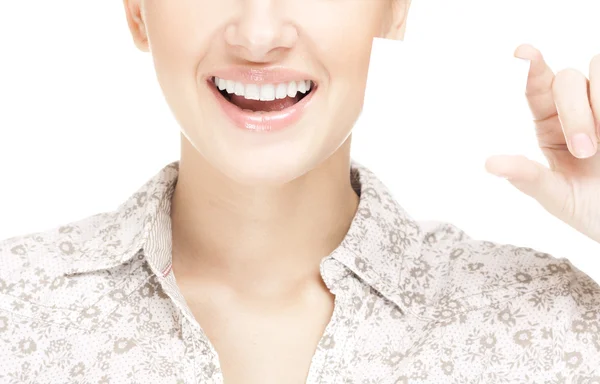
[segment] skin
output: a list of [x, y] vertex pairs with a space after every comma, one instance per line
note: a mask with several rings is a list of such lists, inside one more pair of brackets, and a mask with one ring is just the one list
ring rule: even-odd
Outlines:
[[[331, 0], [123, 0], [133, 41], [141, 51], [150, 52], [164, 96], [181, 128], [181, 156], [179, 177], [172, 203], [173, 269], [181, 292], [217, 352], [226, 383], [254, 383], [305, 382], [314, 350], [332, 314], [334, 299], [320, 278], [319, 261], [337, 247], [347, 232], [359, 202], [349, 181], [351, 130], [362, 108], [373, 36], [403, 40], [410, 0], [335, 1]], [[516, 49], [515, 56], [532, 61], [526, 91], [540, 145], [549, 162], [549, 168], [520, 156], [493, 156], [486, 163], [487, 171], [506, 178], [520, 190], [536, 199], [551, 213], [593, 239], [600, 241], [600, 156], [597, 152], [600, 115], [600, 55], [591, 60], [589, 80], [578, 71], [568, 69], [554, 75], [538, 50], [527, 44]], [[203, 80], [215, 69], [241, 64], [253, 68], [283, 66], [306, 72], [317, 81], [319, 89], [307, 114], [291, 129], [261, 137], [234, 128], [216, 105]], [[591, 147], [586, 155], [573, 138], [579, 132], [591, 137]]]
[[518, 189], [536, 200], [550, 213], [572, 227], [595, 241], [600, 242], [600, 153], [598, 147], [600, 132], [600, 55], [593, 56], [589, 66], [589, 79], [580, 71], [570, 68], [564, 69], [555, 74], [545, 61], [541, 52], [531, 45], [524, 44], [518, 47], [515, 52], [516, 57], [531, 61], [526, 91], [527, 98], [534, 120], [534, 126], [539, 146], [548, 161], [548, 167], [523, 156], [493, 156], [486, 161], [486, 169], [491, 173], [506, 179]]
[[[135, 44], [140, 50], [151, 53], [159, 82], [166, 100], [181, 128], [181, 153], [179, 177], [172, 202], [173, 270], [183, 296], [217, 352], [226, 383], [258, 383], [305, 382], [316, 346], [332, 314], [334, 298], [322, 281], [319, 271], [320, 260], [337, 248], [346, 233], [357, 209], [358, 197], [351, 187], [349, 178], [351, 130], [362, 108], [373, 37], [403, 39], [409, 0], [332, 1], [328, 0], [124, 0], [128, 24]], [[215, 69], [244, 64], [253, 68], [283, 66], [308, 73], [318, 84], [319, 88], [308, 111], [294, 128], [266, 135], [250, 134], [234, 127], [217, 106], [204, 81]]]
[[[168, 103], [181, 127], [181, 150], [180, 173], [172, 208], [174, 242], [179, 246], [188, 270], [203, 270], [208, 265], [227, 269], [224, 275], [231, 276], [231, 269], [239, 269], [243, 272], [232, 280], [237, 282], [254, 274], [263, 279], [269, 274], [276, 278], [291, 267], [298, 272], [314, 262], [307, 254], [319, 258], [339, 244], [354, 214], [358, 201], [348, 179], [351, 130], [361, 111], [373, 36], [402, 38], [408, 5], [404, 0], [393, 2], [388, 0], [362, 1], [225, 0], [216, 2], [211, 0], [124, 0], [127, 18], [135, 43], [139, 49], [152, 52], [158, 80]], [[258, 67], [281, 65], [307, 72], [317, 80], [319, 89], [308, 112], [294, 129], [260, 138], [234, 128], [218, 108], [203, 81], [214, 69], [240, 64]], [[332, 18], [338, 20], [335, 28], [329, 27]], [[263, 266], [268, 263], [270, 267], [267, 272]]]

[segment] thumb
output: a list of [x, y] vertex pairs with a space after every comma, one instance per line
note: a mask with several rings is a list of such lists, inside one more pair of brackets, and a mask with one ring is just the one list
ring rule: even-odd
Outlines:
[[515, 156], [502, 155], [490, 157], [486, 162], [485, 167], [488, 172], [497, 176], [505, 178], [515, 187], [522, 192], [538, 201], [544, 208], [552, 214], [558, 217], [562, 216], [564, 207], [569, 195], [569, 189], [563, 177], [559, 174], [551, 170], [547, 167], [522, 155]]

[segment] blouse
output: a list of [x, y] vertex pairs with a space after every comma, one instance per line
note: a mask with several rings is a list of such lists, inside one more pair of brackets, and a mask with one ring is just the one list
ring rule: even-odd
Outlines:
[[[600, 383], [600, 286], [567, 260], [528, 248], [472, 239], [463, 231], [450, 223], [415, 221], [400, 205], [383, 183], [368, 169], [353, 159], [349, 178], [360, 200], [349, 230], [337, 248], [319, 262], [322, 280], [335, 297], [334, 311], [313, 356], [307, 378], [308, 384], [435, 383]], [[178, 161], [163, 168], [116, 209], [41, 232], [15, 237], [0, 242], [0, 383], [146, 383], [223, 383], [219, 357], [181, 294], [171, 267], [171, 236], [170, 205], [178, 175]]]

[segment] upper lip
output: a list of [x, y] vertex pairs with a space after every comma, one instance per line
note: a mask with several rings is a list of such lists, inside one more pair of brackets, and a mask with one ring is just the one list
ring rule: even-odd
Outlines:
[[310, 80], [315, 84], [317, 83], [312, 76], [304, 72], [283, 67], [254, 68], [240, 67], [232, 67], [212, 72], [209, 78], [216, 77], [227, 80], [230, 80], [247, 84], [273, 84], [289, 82], [293, 81]]

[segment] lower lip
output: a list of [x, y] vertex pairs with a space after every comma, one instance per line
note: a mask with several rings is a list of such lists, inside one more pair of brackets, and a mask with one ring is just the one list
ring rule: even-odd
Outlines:
[[266, 112], [259, 113], [243, 110], [237, 106], [231, 103], [223, 97], [212, 80], [208, 78], [208, 85], [218, 102], [224, 112], [236, 126], [247, 131], [264, 132], [280, 131], [298, 122], [304, 114], [311, 101], [313, 96], [318, 88], [314, 87], [310, 93], [297, 103], [292, 106], [280, 111]]

